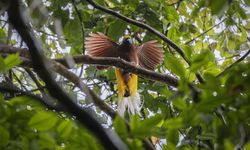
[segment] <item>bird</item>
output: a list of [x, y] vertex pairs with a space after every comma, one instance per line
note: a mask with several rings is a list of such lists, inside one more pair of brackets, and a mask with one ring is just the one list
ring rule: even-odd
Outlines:
[[[117, 43], [111, 40], [111, 38], [100, 32], [92, 33], [87, 37], [86, 36], [85, 45], [86, 55], [93, 57], [113, 57], [120, 58], [132, 64], [142, 68], [150, 70], [154, 70], [156, 66], [163, 62], [164, 58], [163, 50], [162, 49], [162, 45], [155, 40], [148, 41], [139, 45], [134, 44], [130, 36], [124, 36], [121, 43]], [[138, 92], [138, 77], [136, 74], [132, 73], [120, 68], [115, 67], [115, 73], [117, 82], [118, 98], [118, 105], [117, 110], [119, 115], [124, 117], [124, 113], [127, 112], [130, 114], [139, 114], [142, 107], [142, 102], [140, 96]], [[110, 68], [110, 66], [97, 66], [97, 69], [106, 69]]]

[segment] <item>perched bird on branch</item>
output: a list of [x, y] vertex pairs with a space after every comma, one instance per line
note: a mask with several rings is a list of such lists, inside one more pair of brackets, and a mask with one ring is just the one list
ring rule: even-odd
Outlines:
[[[102, 33], [98, 32], [99, 33], [94, 33], [90, 34], [90, 36], [86, 38], [85, 47], [88, 55], [95, 57], [118, 57], [127, 61], [137, 66], [151, 70], [154, 70], [156, 66], [162, 62], [164, 58], [163, 52], [161, 48], [162, 46], [158, 44], [156, 40], [149, 41], [142, 44], [138, 46], [134, 44], [129, 36], [124, 36], [122, 43], [119, 44], [113, 41], [108, 37]], [[127, 109], [129, 114], [139, 113], [142, 105], [139, 94], [138, 95], [137, 89], [138, 77], [134, 74], [127, 71], [119, 68], [115, 68], [116, 75], [118, 87], [118, 112], [122, 117]], [[105, 69], [109, 68], [109, 66], [97, 66], [98, 69]]]

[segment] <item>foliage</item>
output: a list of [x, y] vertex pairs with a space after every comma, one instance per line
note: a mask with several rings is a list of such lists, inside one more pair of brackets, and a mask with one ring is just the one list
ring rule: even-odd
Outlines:
[[[172, 87], [165, 84], [140, 78], [139, 83], [139, 91], [144, 103], [141, 115], [130, 116], [129, 120], [130, 130], [122, 118], [117, 117], [113, 120], [101, 110], [93, 105], [86, 95], [63, 77], [55, 74], [55, 79], [59, 85], [72, 95], [83, 109], [87, 108], [105, 127], [114, 129], [130, 149], [143, 149], [143, 140], [155, 137], [160, 141], [155, 145], [160, 149], [228, 149], [241, 148], [250, 149], [250, 61], [249, 57], [238, 63], [219, 76], [225, 69], [245, 54], [249, 50], [250, 12], [250, 0], [182, 0], [95, 0], [101, 5], [116, 11], [130, 18], [146, 23], [165, 35], [182, 48], [191, 65], [187, 64], [177, 52], [166, 43], [150, 32], [93, 8], [85, 1], [51, 0], [46, 0], [43, 4], [32, 0], [24, 0], [27, 6], [27, 18], [31, 18], [33, 29], [43, 45], [45, 54], [49, 58], [61, 58], [68, 54], [73, 56], [84, 54], [84, 38], [93, 32], [102, 32], [118, 43], [125, 34], [135, 35], [144, 42], [150, 40], [155, 39], [164, 46], [165, 61], [155, 70], [161, 73], [167, 73], [180, 79], [178, 87]], [[60, 112], [49, 110], [34, 99], [21, 94], [1, 91], [0, 102], [0, 149], [103, 149], [94, 136], [78, 123], [73, 116]], [[80, 64], [70, 71], [79, 75], [86, 84], [109, 105], [116, 106], [117, 102], [117, 89], [113, 70], [96, 70], [93, 65], [84, 65], [82, 75]], [[36, 84], [22, 66], [17, 66], [22, 62], [18, 55], [13, 54], [6, 57], [0, 57], [0, 82], [9, 81], [22, 90], [42, 96], [42, 92], [38, 90]], [[25, 47], [16, 32], [10, 28], [4, 13], [1, 17], [0, 42], [19, 47]], [[199, 72], [205, 80], [204, 84], [199, 83], [195, 75]], [[48, 94], [43, 82], [36, 76], [44, 91]], [[199, 91], [198, 95], [190, 87], [191, 83]], [[134, 36], [133, 41], [137, 44], [141, 44]]]

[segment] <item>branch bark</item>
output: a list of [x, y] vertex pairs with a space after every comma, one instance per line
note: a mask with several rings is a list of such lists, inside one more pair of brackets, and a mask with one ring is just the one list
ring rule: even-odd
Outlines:
[[74, 116], [76, 116], [77, 120], [81, 122], [84, 126], [92, 132], [103, 145], [107, 149], [115, 149], [113, 150], [122, 149], [128, 149], [127, 147], [120, 139], [116, 134], [112, 134], [104, 129], [99, 122], [95, 119], [86, 111], [81, 109], [66, 92], [61, 89], [54, 80], [49, 69], [47, 61], [42, 52], [42, 48], [40, 44], [35, 37], [33, 33], [28, 26], [29, 23], [27, 21], [23, 16], [22, 11], [20, 8], [20, 0], [10, 0], [9, 2], [8, 15], [10, 22], [20, 35], [27, 45], [30, 50], [30, 54], [33, 66], [35, 70], [40, 77], [46, 84], [48, 90], [52, 97], [58, 99], [64, 107], [66, 107], [69, 112]]
[[[119, 58], [103, 57], [92, 57], [85, 55], [78, 55], [80, 56], [76, 56], [72, 57], [76, 64], [86, 64], [105, 65], [115, 66], [130, 72], [134, 73], [151, 80], [157, 81], [168, 84], [168, 85], [176, 87], [178, 86], [178, 79], [175, 78], [169, 75], [165, 74], [158, 73], [156, 72], [138, 67], [124, 60]], [[15, 48], [6, 45], [2, 45], [2, 48], [0, 45], [0, 53], [3, 53], [8, 54], [8, 49], [9, 49], [11, 54], [14, 53], [20, 53], [20, 56], [26, 56], [21, 60], [23, 61], [21, 65], [27, 67], [33, 67], [31, 62], [27, 53], [29, 51], [23, 49]], [[66, 59], [62, 58], [58, 59], [52, 59], [52, 61], [56, 61], [62, 64], [67, 67], [68, 66], [69, 66]]]

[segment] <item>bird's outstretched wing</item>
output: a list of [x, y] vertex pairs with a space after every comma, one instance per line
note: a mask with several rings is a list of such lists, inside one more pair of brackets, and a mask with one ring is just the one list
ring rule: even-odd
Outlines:
[[158, 44], [156, 40], [154, 40], [146, 42], [141, 45], [137, 47], [137, 54], [139, 61], [139, 65], [144, 68], [152, 70], [154, 70], [157, 65], [161, 63], [164, 59], [164, 55], [162, 49], [162, 45]]
[[[111, 40], [110, 38], [103, 34], [104, 33], [96, 32], [98, 33], [94, 33], [90, 34], [90, 36], [86, 38], [85, 44], [85, 48], [87, 53], [86, 54], [90, 56], [97, 57], [116, 57], [117, 53], [117, 48], [119, 45]], [[108, 68], [108, 66], [97, 66], [98, 69], [104, 69]]]
[[118, 44], [114, 42], [108, 37], [102, 33], [98, 32], [96, 33], [94, 33], [90, 34], [90, 36], [86, 38], [85, 45], [85, 47], [87, 54], [88, 55], [96, 57], [115, 57], [116, 51], [117, 46], [119, 46]]

